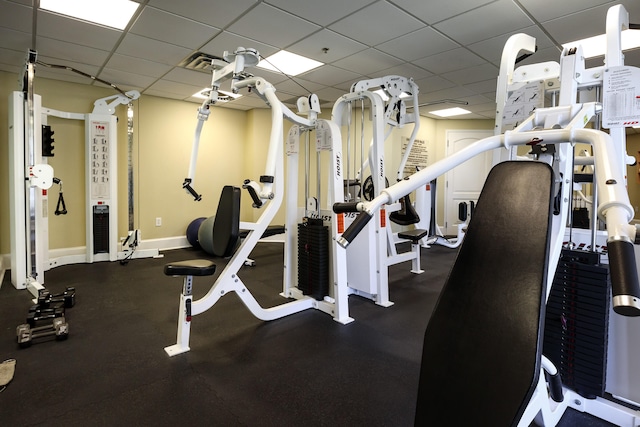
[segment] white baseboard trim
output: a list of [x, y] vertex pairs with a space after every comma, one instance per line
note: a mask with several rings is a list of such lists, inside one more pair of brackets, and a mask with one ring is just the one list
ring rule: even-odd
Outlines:
[[[134, 259], [159, 256], [159, 251], [185, 248], [191, 246], [184, 235], [175, 237], [141, 240], [133, 256]], [[49, 250], [49, 255], [48, 268], [45, 266], [45, 271], [59, 266], [82, 263], [86, 262], [86, 246], [77, 246], [79, 247], [59, 248]], [[10, 254], [0, 254], [0, 287], [6, 271], [10, 270], [11, 261]], [[119, 256], [125, 252], [118, 252], [118, 259], [123, 259]]]

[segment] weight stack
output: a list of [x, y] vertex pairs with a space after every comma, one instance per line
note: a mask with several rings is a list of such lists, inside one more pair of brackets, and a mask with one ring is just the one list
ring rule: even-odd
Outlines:
[[298, 225], [298, 288], [302, 291], [304, 295], [309, 295], [317, 300], [321, 300], [328, 294], [329, 288], [329, 232], [328, 227], [323, 225], [322, 220], [309, 219]]
[[609, 305], [610, 301], [608, 282], [608, 268], [599, 263], [599, 254], [579, 251], [563, 250], [554, 279], [546, 310], [543, 352], [558, 368], [564, 385], [586, 398], [602, 397], [605, 392]]

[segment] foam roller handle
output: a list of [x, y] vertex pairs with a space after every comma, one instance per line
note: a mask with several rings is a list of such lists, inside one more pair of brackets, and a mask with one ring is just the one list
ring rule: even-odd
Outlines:
[[609, 261], [610, 275], [612, 287], [613, 303], [613, 308], [616, 313], [626, 316], [640, 316], [640, 284], [639, 284], [633, 244], [627, 241], [619, 240], [613, 241], [607, 243]]
[[368, 223], [372, 217], [367, 212], [361, 212], [352, 223], [345, 231], [342, 235], [338, 242], [344, 249], [349, 245]]
[[357, 212], [357, 208], [358, 202], [343, 202], [341, 203], [334, 203], [333, 206], [333, 212], [336, 213], [342, 213]]
[[182, 186], [185, 189], [193, 196], [195, 201], [201, 201], [202, 198], [201, 195], [196, 192], [190, 185], [192, 181], [188, 178], [186, 178]]

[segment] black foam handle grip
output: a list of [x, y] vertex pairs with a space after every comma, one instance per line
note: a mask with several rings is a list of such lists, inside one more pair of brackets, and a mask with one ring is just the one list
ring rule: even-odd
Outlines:
[[564, 399], [562, 384], [560, 373], [558, 371], [554, 376], [545, 371], [545, 378], [548, 384], [549, 395], [553, 401], [558, 402], [562, 402]]
[[351, 243], [367, 224], [370, 220], [373, 217], [366, 212], [361, 212], [351, 224], [345, 231], [342, 235], [342, 239], [349, 243]]
[[338, 203], [334, 203], [333, 206], [333, 212], [336, 213], [342, 213], [357, 212], [357, 206], [358, 202], [340, 202]]
[[200, 194], [199, 194], [190, 186], [191, 180], [192, 179], [186, 178], [182, 186], [185, 189], [193, 196], [195, 201], [201, 201], [202, 198]]
[[610, 275], [612, 287], [613, 303], [613, 308], [616, 313], [627, 316], [640, 316], [640, 287], [638, 276], [633, 243], [626, 241], [619, 240], [607, 242]]
[[259, 197], [254, 188], [248, 185], [244, 186], [248, 191], [253, 201], [253, 207], [255, 208], [259, 208], [262, 206], [262, 202]]

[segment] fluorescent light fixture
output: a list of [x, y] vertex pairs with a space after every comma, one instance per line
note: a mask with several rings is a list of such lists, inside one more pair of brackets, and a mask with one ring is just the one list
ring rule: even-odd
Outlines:
[[[383, 89], [379, 89], [373, 92], [379, 95], [382, 99], [382, 100], [386, 102], [390, 100], [389, 96], [386, 93]], [[403, 92], [399, 95], [399, 99], [407, 99], [412, 97], [409, 93]]]
[[[606, 52], [606, 34], [600, 35], [568, 43], [563, 44], [563, 48], [571, 48], [580, 45], [582, 46], [583, 52], [585, 58], [591, 58], [604, 55]], [[640, 31], [636, 30], [625, 30], [621, 32], [621, 46], [623, 51], [640, 47]]]
[[122, 30], [126, 27], [140, 4], [129, 0], [40, 0], [40, 8], [46, 10], [64, 15], [86, 21]]
[[257, 67], [276, 72], [281, 72], [290, 76], [295, 76], [325, 64], [284, 50], [282, 50], [262, 60], [257, 65]]
[[[219, 90], [218, 91], [218, 102], [228, 102], [236, 99], [242, 96], [241, 94], [233, 94], [235, 93]], [[192, 97], [202, 99], [207, 99], [211, 88], [206, 88], [192, 95]]]
[[428, 112], [431, 114], [436, 115], [442, 117], [448, 117], [467, 114], [471, 113], [471, 112], [465, 109], [459, 107], [455, 107], [451, 108], [438, 110]]

